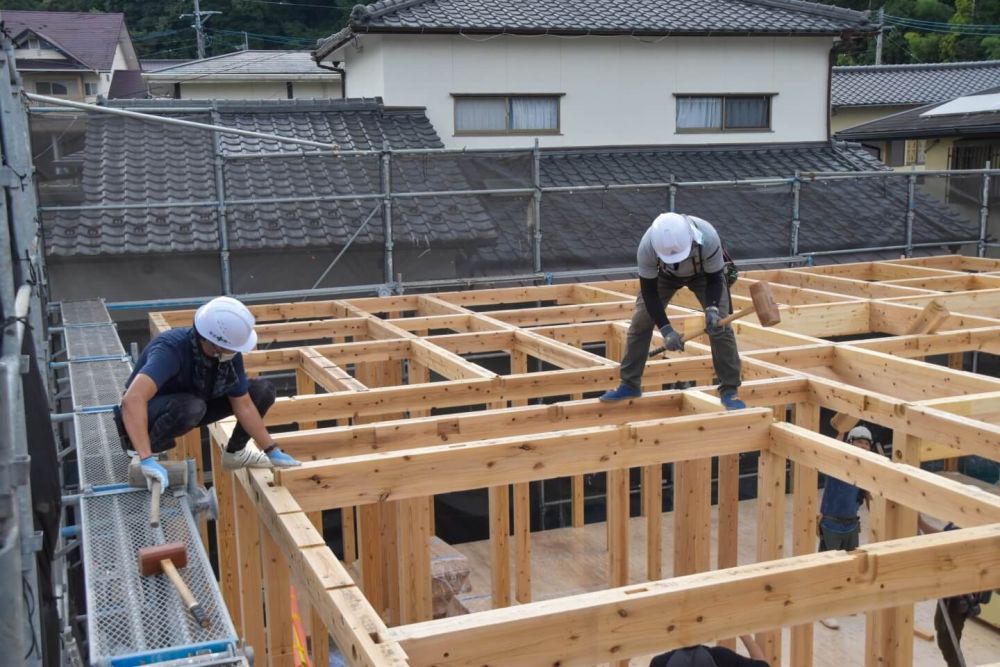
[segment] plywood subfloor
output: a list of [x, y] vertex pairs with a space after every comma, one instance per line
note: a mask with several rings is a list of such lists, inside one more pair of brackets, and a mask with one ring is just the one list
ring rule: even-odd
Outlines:
[[[535, 601], [607, 589], [606, 523], [594, 523], [580, 529], [566, 528], [532, 533], [532, 593]], [[814, 667], [844, 667], [864, 664], [865, 615], [838, 618], [841, 626], [836, 632], [817, 623], [814, 632]], [[453, 545], [468, 558], [471, 566], [472, 593], [462, 598], [473, 612], [490, 607], [489, 541]], [[1000, 632], [980, 622], [969, 622], [966, 627], [962, 642], [967, 664], [971, 666], [995, 663], [1000, 657]], [[740, 502], [739, 565], [756, 563], [756, 500]], [[630, 582], [638, 583], [645, 580], [645, 518], [631, 518], [630, 533]], [[945, 664], [934, 642], [914, 637], [914, 665], [918, 667], [935, 667]], [[667, 577], [672, 570], [672, 512], [663, 513], [663, 573]], [[919, 629], [933, 634], [934, 600], [916, 604], [915, 626]], [[789, 518], [786, 522], [786, 549], [791, 546], [790, 515], [792, 496], [787, 496]], [[784, 665], [789, 665], [789, 631], [784, 633]], [[714, 541], [717, 530], [717, 512], [713, 506], [713, 568], [715, 564]], [[867, 513], [862, 510], [862, 544], [867, 533]], [[630, 664], [635, 667], [648, 665], [649, 657], [633, 659]]]

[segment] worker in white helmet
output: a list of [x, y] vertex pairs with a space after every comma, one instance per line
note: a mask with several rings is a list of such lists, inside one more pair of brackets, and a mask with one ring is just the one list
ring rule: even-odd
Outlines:
[[[229, 297], [218, 297], [196, 310], [193, 327], [171, 329], [153, 339], [139, 357], [115, 416], [123, 448], [134, 449], [140, 460], [140, 468], [149, 481], [160, 480], [162, 489], [167, 487], [167, 472], [156, 460], [155, 455], [175, 447], [175, 438], [197, 428], [235, 414], [238, 423], [221, 457], [224, 469], [293, 467], [301, 464], [277, 446], [265, 427], [262, 417], [275, 401], [275, 386], [267, 380], [246, 378], [242, 354], [256, 347], [255, 317], [240, 301]], [[258, 447], [247, 446], [252, 436]]]
[[[851, 551], [859, 547], [860, 524], [859, 511], [862, 502], [867, 502], [870, 497], [867, 491], [847, 482], [827, 476], [821, 502], [818, 529], [820, 539], [818, 551], [837, 550]], [[845, 438], [847, 443], [868, 451], [873, 451], [873, 439], [871, 431], [867, 427], [859, 425], [851, 429]], [[839, 629], [839, 622], [835, 617], [821, 619], [821, 623], [829, 629]]]
[[709, 336], [715, 373], [718, 378], [720, 399], [727, 409], [743, 409], [745, 405], [736, 394], [741, 382], [741, 366], [735, 336], [731, 327], [722, 325], [721, 320], [732, 312], [727, 282], [725, 253], [719, 235], [711, 224], [697, 217], [673, 213], [663, 213], [654, 220], [638, 244], [637, 257], [640, 291], [627, 336], [626, 352], [620, 366], [621, 385], [599, 397], [603, 401], [610, 402], [642, 396], [641, 383], [655, 324], [663, 337], [667, 351], [683, 351], [684, 343], [679, 333], [673, 329], [666, 314], [666, 305], [680, 288], [686, 287], [693, 292], [704, 309], [705, 329]]

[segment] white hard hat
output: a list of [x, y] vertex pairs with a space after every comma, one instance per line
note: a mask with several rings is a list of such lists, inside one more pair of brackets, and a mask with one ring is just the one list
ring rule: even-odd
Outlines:
[[673, 264], [685, 260], [690, 254], [692, 243], [702, 243], [702, 235], [687, 216], [675, 213], [662, 213], [654, 220], [650, 228], [650, 238], [654, 251], [663, 264]]
[[232, 297], [217, 297], [200, 307], [195, 313], [194, 324], [196, 331], [205, 339], [225, 349], [243, 353], [253, 349], [257, 342], [257, 335], [254, 330], [255, 318], [245, 305]]
[[851, 442], [856, 439], [865, 439], [873, 443], [873, 439], [871, 431], [866, 426], [856, 426], [850, 430], [847, 436], [847, 441]]

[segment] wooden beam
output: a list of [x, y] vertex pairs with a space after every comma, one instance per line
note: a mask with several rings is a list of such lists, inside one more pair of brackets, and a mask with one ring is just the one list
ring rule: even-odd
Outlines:
[[[367, 391], [368, 388], [313, 347], [300, 348], [300, 362], [302, 371], [310, 378], [329, 392], [348, 391]], [[305, 392], [298, 391], [298, 394], [307, 393], [312, 395], [315, 391]]]
[[865, 546], [854, 552], [827, 552], [592, 593], [397, 628], [385, 633], [384, 639], [398, 641], [415, 664], [516, 666], [589, 665], [706, 642], [725, 635], [750, 633], [779, 625], [794, 625], [873, 608], [1000, 586], [1000, 526], [988, 526]]
[[1000, 522], [1000, 498], [981, 490], [972, 488], [911, 466], [888, 461], [881, 455], [866, 451], [793, 425], [775, 423], [771, 428], [771, 451], [868, 490], [874, 496], [882, 496], [920, 512], [924, 512], [962, 526], [976, 526]]
[[742, 411], [637, 422], [621, 425], [557, 431], [526, 437], [499, 438], [475, 442], [304, 463], [301, 467], [276, 471], [277, 482], [292, 492], [306, 511], [355, 505], [492, 486], [502, 479], [506, 483], [525, 482], [583, 473], [639, 466], [761, 449], [767, 443], [767, 425], [771, 415], [767, 409], [751, 408]]

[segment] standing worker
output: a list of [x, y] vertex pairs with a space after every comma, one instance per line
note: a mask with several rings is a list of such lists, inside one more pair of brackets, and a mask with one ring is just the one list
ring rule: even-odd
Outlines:
[[[820, 518], [817, 525], [820, 536], [818, 551], [837, 550], [855, 550], [859, 545], [860, 524], [859, 511], [862, 502], [869, 503], [870, 497], [868, 492], [856, 486], [833, 477], [827, 477], [820, 507]], [[872, 452], [872, 434], [866, 426], [856, 426], [849, 431], [846, 437], [846, 443]], [[839, 629], [839, 621], [831, 616], [820, 621], [825, 626], [830, 629]]]
[[[123, 448], [135, 450], [140, 460], [140, 468], [149, 482], [160, 481], [162, 490], [168, 486], [167, 473], [154, 456], [175, 447], [175, 439], [195, 428], [235, 415], [238, 423], [221, 458], [223, 468], [231, 470], [243, 467], [264, 468], [299, 466], [299, 462], [278, 448], [266, 429], [262, 417], [275, 401], [275, 386], [267, 380], [246, 378], [242, 355], [256, 346], [255, 318], [241, 302], [229, 297], [217, 297], [196, 310], [193, 327], [171, 329], [153, 339], [142, 352], [130, 377], [120, 406], [115, 408], [115, 419]], [[261, 449], [246, 446], [251, 436]]]
[[683, 351], [684, 343], [680, 334], [671, 327], [664, 308], [678, 290], [685, 286], [695, 294], [704, 310], [706, 331], [710, 339], [714, 370], [720, 382], [719, 390], [721, 402], [729, 410], [742, 409], [746, 404], [736, 396], [741, 382], [741, 366], [734, 332], [730, 326], [721, 326], [720, 321], [732, 312], [726, 274], [726, 263], [720, 238], [713, 225], [699, 218], [675, 213], [663, 213], [656, 218], [642, 237], [637, 250], [637, 260], [640, 289], [628, 334], [626, 351], [620, 366], [621, 385], [599, 397], [603, 401], [610, 402], [642, 396], [641, 381], [649, 350], [654, 324], [660, 330], [667, 351]]

